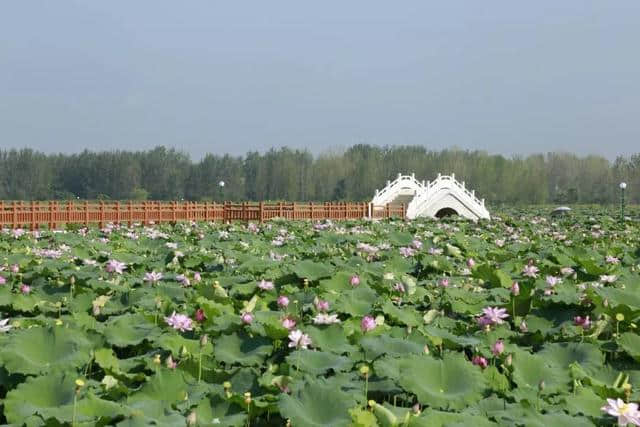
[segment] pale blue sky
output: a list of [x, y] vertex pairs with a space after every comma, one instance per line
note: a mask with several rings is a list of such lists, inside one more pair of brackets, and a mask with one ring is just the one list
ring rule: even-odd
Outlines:
[[49, 152], [76, 152], [85, 149], [144, 149], [163, 144], [184, 150], [197, 160], [205, 152], [238, 154], [282, 146], [310, 149], [314, 153], [355, 144], [420, 144], [436, 150], [453, 146], [510, 155], [557, 150], [602, 154], [609, 158], [640, 151], [640, 6], [638, 0], [464, 1], [273, 1], [245, 2], [133, 0], [85, 1], [18, 1], [5, 1], [0, 8], [0, 148], [30, 147]]

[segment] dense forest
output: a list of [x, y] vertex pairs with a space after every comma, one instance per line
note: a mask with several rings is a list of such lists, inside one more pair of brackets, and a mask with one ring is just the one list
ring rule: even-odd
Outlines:
[[[399, 172], [408, 173], [414, 172], [419, 179], [433, 179], [439, 171], [445, 174], [454, 173], [491, 204], [588, 203], [615, 203], [619, 197], [618, 183], [625, 180], [629, 185], [627, 192], [631, 203], [640, 203], [640, 154], [617, 158], [613, 163], [600, 156], [580, 156], [564, 153], [552, 153], [509, 158], [480, 151], [447, 150], [432, 151], [420, 146], [381, 147], [365, 145], [356, 145], [341, 152], [328, 152], [315, 156], [307, 151], [284, 148], [271, 150], [265, 153], [250, 152], [243, 156], [217, 155], [209, 154], [199, 161], [192, 161], [186, 153], [161, 147], [146, 151], [83, 152], [78, 154], [61, 154], [49, 155], [28, 149], [0, 151], [0, 200], [94, 199], [215, 200], [288, 200], [292, 201], [367, 200], [372, 197], [376, 188], [381, 188]], [[223, 188], [217, 185], [219, 180], [227, 183]]]

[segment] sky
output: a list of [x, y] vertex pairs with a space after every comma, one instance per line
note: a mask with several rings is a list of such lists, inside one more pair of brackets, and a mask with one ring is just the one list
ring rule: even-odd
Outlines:
[[50, 153], [125, 149], [142, 150], [161, 145], [182, 150], [196, 160], [208, 153], [236, 155], [286, 146], [307, 149], [315, 154], [363, 143], [377, 145], [422, 145], [434, 151], [453, 147], [511, 156], [552, 151], [602, 155], [610, 159], [640, 151], [640, 1], [618, 0], [456, 1], [429, 2], [422, 0], [395, 2], [368, 0], [305, 2], [300, 1], [120, 0], [4, 1], [0, 12], [0, 148], [31, 148]]

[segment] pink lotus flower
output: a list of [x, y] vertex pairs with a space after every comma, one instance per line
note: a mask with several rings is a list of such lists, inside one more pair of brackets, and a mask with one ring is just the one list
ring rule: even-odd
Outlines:
[[414, 239], [411, 244], [411, 245], [414, 249], [418, 250], [422, 248], [423, 244], [420, 240], [416, 239]]
[[10, 271], [13, 273], [18, 273], [20, 269], [18, 264], [12, 264], [10, 267]]
[[402, 247], [398, 249], [400, 253], [403, 257], [409, 257], [414, 256], [416, 252], [415, 249], [414, 249], [410, 247]]
[[615, 256], [607, 255], [605, 259], [605, 262], [611, 264], [619, 264], [620, 260], [616, 257]]
[[329, 309], [329, 302], [325, 300], [316, 299], [315, 304], [316, 309], [319, 311], [323, 312], [327, 312]]
[[289, 348], [307, 349], [312, 343], [311, 339], [307, 334], [303, 334], [302, 331], [298, 329], [291, 332], [288, 336], [289, 340], [290, 338]]
[[361, 322], [361, 331], [365, 333], [370, 331], [376, 328], [376, 324], [375, 319], [371, 316], [366, 315], [368, 316], [364, 316]]
[[616, 281], [617, 280], [617, 276], [615, 275], [601, 275], [599, 278], [600, 282], [605, 283], [612, 283]]
[[360, 279], [358, 275], [353, 275], [352, 277], [351, 275], [349, 282], [351, 286], [356, 287], [360, 284]]
[[507, 318], [509, 316], [504, 308], [497, 308], [490, 307], [482, 309], [483, 315], [478, 319], [478, 323], [482, 326], [498, 324], [504, 323], [503, 319]]
[[536, 278], [539, 271], [539, 269], [535, 266], [531, 264], [529, 264], [524, 267], [522, 272], [523, 276], [527, 277]]
[[203, 279], [201, 279], [201, 274], [199, 272], [195, 272], [193, 276], [194, 283], [195, 282], [199, 282]]
[[176, 276], [176, 281], [180, 283], [181, 285], [185, 287], [189, 287], [190, 286], [190, 282], [189, 278], [185, 275], [184, 274], [180, 274]]
[[504, 342], [501, 340], [497, 340], [493, 345], [491, 349], [493, 355], [497, 357], [498, 356], [504, 352]]
[[198, 308], [196, 311], [195, 316], [195, 320], [199, 323], [201, 323], [205, 321], [207, 317], [203, 309], [202, 308]]
[[520, 322], [519, 328], [522, 333], [524, 333], [528, 332], [528, 328], [526, 323], [524, 319]]
[[259, 282], [258, 287], [262, 290], [268, 291], [274, 289], [274, 286], [273, 282], [269, 281], [267, 281], [263, 279]]
[[280, 295], [277, 299], [277, 305], [281, 308], [285, 308], [288, 306], [290, 302], [288, 297], [284, 295]]
[[282, 326], [286, 329], [290, 330], [294, 328], [296, 325], [296, 320], [288, 316], [282, 320]]
[[331, 314], [331, 315], [324, 313], [318, 313], [313, 319], [313, 323], [316, 324], [321, 324], [325, 325], [330, 324], [340, 323], [340, 321], [337, 314]]
[[163, 278], [163, 274], [161, 272], [157, 272], [151, 271], [153, 272], [149, 272], [145, 273], [143, 280], [151, 283], [154, 284], [161, 280]]
[[443, 252], [443, 250], [439, 248], [437, 248], [431, 247], [430, 249], [429, 247], [428, 253], [431, 255], [441, 255]]
[[601, 410], [612, 416], [617, 417], [618, 425], [621, 426], [625, 426], [629, 424], [632, 424], [636, 426], [640, 426], [640, 413], [638, 410], [638, 405], [635, 403], [626, 403], [621, 399], [619, 398], [615, 400], [607, 398], [607, 402], [608, 404], [602, 407]]
[[591, 326], [590, 316], [585, 316], [584, 318], [580, 316], [576, 316], [575, 318], [574, 316], [574, 325], [579, 326], [586, 330], [590, 328]]
[[511, 287], [511, 292], [513, 296], [517, 296], [520, 294], [520, 290], [518, 282], [513, 282], [512, 286]]
[[166, 360], [165, 362], [168, 369], [176, 369], [177, 365], [177, 364], [173, 359], [171, 355], [169, 355]]
[[450, 282], [448, 278], [443, 278], [439, 280], [438, 285], [445, 288], [449, 286]]
[[25, 295], [30, 293], [31, 292], [31, 288], [29, 285], [25, 284], [21, 284], [20, 287], [20, 289], [21, 293], [25, 294]]
[[403, 284], [403, 283], [398, 282], [393, 285], [393, 290], [398, 292], [403, 293], [405, 292], [405, 288]]
[[473, 258], [469, 258], [466, 262], [468, 268], [471, 269], [476, 265], [476, 264]]
[[0, 285], [2, 285], [6, 284], [6, 278], [2, 276], [0, 276]]
[[561, 283], [561, 279], [557, 277], [549, 275], [547, 275], [545, 279], [545, 280], [548, 285], [548, 286], [553, 287], [557, 284]]
[[109, 261], [108, 261], [105, 268], [107, 272], [112, 273], [122, 274], [124, 270], [126, 267], [125, 263], [120, 262], [116, 260], [111, 260]]
[[182, 314], [178, 314], [174, 311], [171, 316], [165, 318], [166, 323], [174, 328], [183, 332], [186, 331], [191, 331], [193, 328], [193, 321], [186, 315]]
[[244, 324], [251, 324], [253, 321], [253, 316], [251, 313], [247, 312], [241, 314], [241, 319]]
[[477, 355], [472, 358], [472, 364], [478, 366], [479, 366], [483, 369], [487, 367], [488, 366], [488, 362], [486, 358], [485, 358], [481, 356]]

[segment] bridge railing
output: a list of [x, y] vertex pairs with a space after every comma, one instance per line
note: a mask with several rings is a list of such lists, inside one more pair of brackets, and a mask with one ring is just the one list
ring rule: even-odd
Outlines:
[[278, 217], [291, 220], [336, 220], [359, 219], [366, 217], [381, 219], [396, 217], [404, 218], [406, 211], [406, 205], [396, 206], [387, 205], [380, 209], [372, 209], [368, 202], [327, 202], [323, 203], [271, 202], [244, 202], [240, 203], [226, 202], [222, 203], [210, 202], [162, 202], [158, 201], [128, 202], [60, 202], [56, 201], [42, 202], [26, 202], [22, 201], [6, 202], [0, 201], [0, 228], [27, 228], [34, 230], [46, 224], [51, 230], [67, 224], [77, 224], [87, 226], [95, 224], [103, 228], [107, 223], [130, 224], [174, 223], [181, 221], [249, 221], [262, 222]]

